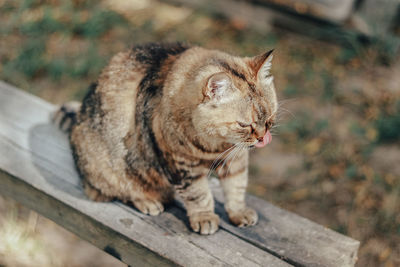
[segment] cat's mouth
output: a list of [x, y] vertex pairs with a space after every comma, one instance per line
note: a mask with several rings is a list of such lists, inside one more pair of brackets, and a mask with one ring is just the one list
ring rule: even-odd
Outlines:
[[272, 136], [269, 130], [267, 130], [265, 134], [262, 138], [263, 139], [258, 140], [258, 142], [252, 146], [258, 147], [256, 148], [261, 148], [266, 146], [266, 145], [270, 144], [272, 140]]

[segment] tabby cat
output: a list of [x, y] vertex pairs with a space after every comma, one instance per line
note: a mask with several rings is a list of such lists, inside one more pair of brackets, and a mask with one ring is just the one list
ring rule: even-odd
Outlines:
[[82, 103], [65, 103], [55, 117], [60, 126], [69, 131], [72, 150], [76, 164], [82, 178], [85, 191], [89, 198], [96, 201], [109, 201], [116, 199], [132, 204], [144, 214], [157, 215], [164, 210], [164, 204], [171, 200], [176, 192], [183, 200], [192, 229], [202, 234], [212, 234], [218, 229], [219, 218], [214, 212], [214, 201], [208, 185], [208, 176], [212, 170], [219, 176], [225, 197], [225, 208], [232, 223], [240, 227], [256, 224], [258, 217], [256, 212], [245, 205], [245, 195], [248, 179], [248, 149], [254, 147], [263, 147], [271, 141], [270, 129], [274, 121], [277, 108], [277, 101], [272, 77], [270, 73], [272, 50], [256, 57], [236, 57], [223, 52], [180, 44], [158, 44], [154, 43], [135, 47], [115, 55], [101, 74], [97, 83], [92, 86]]

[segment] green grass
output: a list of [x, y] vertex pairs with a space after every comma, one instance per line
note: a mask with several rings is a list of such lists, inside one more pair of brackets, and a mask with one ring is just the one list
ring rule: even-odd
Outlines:
[[121, 25], [126, 26], [127, 24], [126, 20], [120, 15], [112, 11], [108, 10], [104, 10], [100, 8], [96, 8], [91, 11], [89, 19], [85, 21], [80, 20], [77, 16], [73, 17], [72, 25], [69, 30], [75, 35], [93, 39], [100, 37], [111, 29], [117, 27]]
[[5, 73], [9, 73], [17, 71], [23, 73], [28, 79], [33, 77], [45, 68], [46, 60], [44, 59], [44, 55], [46, 51], [46, 46], [44, 38], [38, 38], [36, 39], [29, 39], [22, 47], [19, 51], [18, 56], [14, 59], [10, 61], [5, 64]]
[[[13, 18], [16, 20], [20, 19], [21, 11], [34, 7], [43, 9], [43, 16], [37, 20], [26, 22], [20, 24], [12, 25], [8, 31], [12, 30], [17, 32], [23, 40], [16, 57], [4, 60], [4, 73], [5, 79], [15, 77], [15, 73], [20, 73], [24, 75], [26, 79], [36, 78], [40, 76], [47, 76], [55, 80], [57, 80], [64, 76], [73, 78], [86, 77], [91, 75], [95, 75], [103, 68], [107, 61], [107, 59], [100, 55], [96, 44], [99, 38], [111, 30], [120, 27], [128, 28], [128, 23], [123, 17], [114, 11], [106, 10], [99, 6], [95, 6], [93, 9], [86, 5], [75, 7], [67, 4], [63, 6], [63, 10], [68, 14], [64, 17], [69, 17], [71, 21], [60, 21], [54, 18], [53, 9], [49, 5], [41, 6], [38, 1], [24, 1], [20, 8], [20, 12], [15, 13]], [[72, 58], [64, 54], [60, 54], [48, 56], [47, 40], [54, 34], [60, 34], [66, 38], [81, 38], [88, 39], [91, 47]], [[81, 13], [85, 7], [91, 10], [87, 19], [84, 19]], [[14, 10], [11, 5], [5, 5], [5, 8], [8, 12]]]
[[66, 25], [54, 19], [51, 9], [47, 6], [44, 10], [44, 14], [42, 18], [36, 21], [28, 22], [24, 23], [19, 26], [19, 30], [21, 34], [31, 37], [37, 38], [38, 37], [45, 37], [52, 33], [64, 31], [68, 29], [68, 25]]

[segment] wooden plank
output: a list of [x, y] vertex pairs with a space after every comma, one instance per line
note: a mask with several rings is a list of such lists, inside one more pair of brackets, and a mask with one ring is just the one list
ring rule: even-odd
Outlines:
[[[156, 217], [146, 216], [120, 203], [94, 203], [87, 200], [83, 193], [74, 167], [66, 136], [49, 123], [49, 112], [54, 110], [54, 106], [0, 82], [0, 148], [2, 152], [0, 159], [0, 168], [15, 180], [21, 180], [30, 187], [34, 187], [43, 194], [60, 202], [61, 207], [39, 211], [74, 232], [103, 249], [107, 246], [91, 234], [87, 237], [86, 228], [79, 225], [68, 228], [68, 226], [79, 220], [66, 221], [56, 213], [70, 208], [83, 216], [80, 220], [93, 219], [97, 224], [114, 232], [116, 237], [124, 237], [134, 248], [138, 247], [136, 254], [140, 254], [140, 248], [144, 247], [151, 250], [149, 258], [165, 257], [171, 262], [181, 265], [203, 266], [212, 264], [218, 266], [226, 265], [263, 266], [288, 266], [288, 264], [270, 255], [275, 255], [294, 265], [311, 266], [351, 266], [355, 263], [359, 242], [339, 234], [289, 212], [285, 211], [252, 196], [248, 198], [249, 204], [256, 209], [260, 216], [260, 222], [254, 227], [242, 229], [230, 225], [221, 204], [222, 198], [218, 188], [214, 189], [217, 200], [217, 212], [222, 218], [221, 229], [215, 235], [203, 237], [191, 232], [183, 209], [178, 205], [167, 208], [167, 212]], [[124, 250], [125, 246], [116, 241], [110, 246], [120, 255], [122, 260], [132, 265], [135, 261], [130, 261], [129, 250]], [[12, 185], [7, 185], [2, 178], [0, 191], [7, 193]], [[34, 208], [33, 197], [27, 201], [21, 200]]]
[[0, 192], [17, 200], [47, 217], [126, 263], [133, 266], [151, 265], [164, 266], [175, 264], [186, 266], [291, 266], [267, 252], [222, 229], [212, 236], [201, 236], [190, 231], [184, 210], [176, 206], [168, 207], [166, 212], [156, 217], [146, 216], [119, 202], [109, 203], [95, 203], [87, 199], [82, 191], [79, 178], [75, 170], [66, 135], [49, 123], [49, 115], [56, 107], [25, 93], [4, 83], [0, 83], [0, 163], [1, 174], [0, 181]]
[[350, 15], [353, 9], [354, 3], [355, 5], [355, 0], [295, 0], [257, 0], [256, 2], [272, 4], [280, 7], [284, 7], [289, 9], [297, 13], [304, 15], [308, 15], [325, 20], [337, 23], [343, 23]]
[[[342, 235], [330, 229], [314, 223], [307, 219], [274, 206], [256, 197], [250, 195], [246, 198], [249, 206], [257, 210], [260, 219], [257, 227], [247, 228], [237, 228], [228, 223], [226, 216], [222, 221], [222, 227], [226, 230], [259, 247], [295, 265], [308, 266], [354, 266], [357, 260], [357, 253], [359, 246], [359, 241]], [[213, 192], [217, 200], [216, 210], [218, 214], [223, 214], [222, 193], [219, 188]]]
[[183, 5], [198, 9], [206, 12], [204, 13], [211, 14], [222, 15], [236, 21], [244, 22], [261, 31], [265, 31], [266, 29], [270, 28], [271, 23], [274, 18], [274, 12], [266, 8], [261, 7], [250, 4], [244, 1], [228, 0], [220, 0], [216, 1], [212, 0], [206, 0], [202, 1], [196, 0], [162, 0], [169, 4], [179, 5]]
[[[194, 8], [199, 8], [208, 12], [219, 13], [234, 19], [240, 19], [259, 28], [265, 28], [267, 23], [273, 21], [278, 17], [282, 17], [282, 13], [296, 13], [309, 16], [338, 24], [342, 24], [350, 16], [355, 0], [268, 0], [221, 0], [217, 1], [211, 0], [163, 0], [163, 1], [174, 4], [185, 5]], [[275, 11], [282, 11], [280, 15]]]
[[101, 223], [84, 214], [37, 189], [19, 179], [0, 170], [0, 193], [13, 198], [19, 202], [43, 215], [48, 218], [56, 222], [68, 230], [75, 233], [84, 239], [89, 241], [98, 247], [104, 250], [118, 259], [122, 260], [127, 263], [131, 263], [131, 266], [137, 266], [133, 263], [140, 263], [151, 266], [175, 266], [172, 262], [159, 256], [145, 247], [126, 239], [126, 237], [101, 224]]

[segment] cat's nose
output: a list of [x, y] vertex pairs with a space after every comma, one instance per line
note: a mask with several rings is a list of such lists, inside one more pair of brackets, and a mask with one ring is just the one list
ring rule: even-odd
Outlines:
[[255, 130], [255, 136], [258, 141], [262, 141], [264, 136], [266, 132], [266, 129], [257, 129], [259, 130]]
[[264, 136], [260, 136], [262, 137], [258, 137], [257, 139], [259, 142], [263, 142]]

